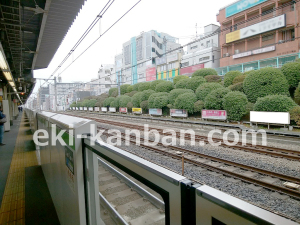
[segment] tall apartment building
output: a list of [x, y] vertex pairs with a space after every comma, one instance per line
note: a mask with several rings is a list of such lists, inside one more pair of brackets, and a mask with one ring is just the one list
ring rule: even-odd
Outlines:
[[298, 25], [300, 21], [299, 15], [299, 8], [300, 4], [298, 1], [286, 0], [259, 0], [255, 1], [245, 0], [240, 0], [220, 9], [216, 19], [220, 23], [222, 31], [220, 35], [221, 56], [220, 63], [221, 68], [218, 69], [219, 74], [223, 74], [231, 70], [239, 70], [243, 72], [248, 70], [259, 69], [265, 67], [274, 67], [278, 68], [287, 62], [293, 61], [299, 56], [299, 29]]
[[111, 64], [105, 64], [100, 66], [98, 73], [98, 80], [100, 85], [99, 86], [99, 91], [101, 91], [97, 93], [101, 94], [104, 93], [108, 93], [109, 89], [113, 87], [116, 87], [116, 80], [115, 65]]
[[218, 68], [220, 65], [220, 60], [221, 52], [219, 44], [219, 35], [220, 27], [217, 25], [211, 24], [204, 27], [204, 33], [199, 36], [201, 37], [196, 37], [199, 41], [193, 43], [188, 45], [186, 54], [182, 56], [180, 74], [189, 76], [195, 71], [202, 68]]
[[[154, 30], [152, 30], [147, 32], [143, 32], [139, 35], [131, 38], [131, 39], [123, 44], [122, 61], [122, 83], [130, 84], [134, 84], [140, 82], [155, 80], [156, 78], [156, 61], [158, 57], [162, 57], [163, 54], [170, 50], [181, 47], [179, 43], [178, 44], [178, 39], [163, 32], [159, 33]], [[117, 68], [117, 62], [119, 71], [121, 59], [120, 61], [121, 56], [117, 54], [115, 68]]]

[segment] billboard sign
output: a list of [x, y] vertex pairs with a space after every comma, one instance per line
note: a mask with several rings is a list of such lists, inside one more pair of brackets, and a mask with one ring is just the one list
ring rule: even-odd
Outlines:
[[266, 112], [254, 111], [250, 111], [250, 121], [252, 122], [265, 123], [284, 124], [290, 124], [290, 116], [289, 112]]
[[125, 107], [120, 107], [119, 110], [119, 112], [123, 113], [127, 113], [127, 108]]
[[142, 108], [132, 108], [132, 112], [135, 114], [142, 114]]
[[152, 68], [147, 68], [146, 71], [146, 81], [151, 81], [156, 80], [156, 67], [150, 67]]
[[98, 107], [96, 107], [94, 108], [96, 112], [99, 112], [100, 108]]
[[236, 14], [250, 8], [267, 1], [268, 0], [241, 0], [225, 8], [225, 12], [226, 18]]
[[203, 69], [204, 68], [204, 64], [197, 64], [197, 65], [186, 67], [180, 69], [180, 75], [187, 75], [191, 74], [200, 69]]
[[226, 43], [229, 43], [238, 40], [246, 38], [270, 31], [281, 28], [286, 26], [286, 18], [285, 14], [278, 16], [268, 20], [263, 21], [258, 23], [241, 29], [230, 33], [226, 34]]
[[188, 117], [188, 115], [187, 110], [179, 109], [170, 109], [170, 116], [173, 117]]
[[84, 107], [84, 111], [87, 111], [87, 107]]
[[115, 114], [116, 110], [116, 107], [109, 107], [109, 112], [114, 112]]
[[149, 111], [149, 115], [157, 115], [161, 116], [162, 114], [162, 109], [154, 108], [150, 108]]
[[101, 111], [103, 112], [107, 112], [107, 107], [101, 107]]
[[83, 107], [80, 107], [81, 112], [83, 109]]
[[93, 107], [89, 107], [89, 111], [93, 111]]
[[202, 119], [206, 119], [221, 120], [226, 120], [227, 118], [227, 114], [226, 110], [202, 110]]

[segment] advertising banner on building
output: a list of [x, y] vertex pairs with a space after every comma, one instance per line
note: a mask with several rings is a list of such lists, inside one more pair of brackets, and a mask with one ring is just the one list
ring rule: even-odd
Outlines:
[[97, 112], [99, 112], [100, 108], [98, 107], [94, 107], [94, 110]]
[[262, 3], [268, 0], [242, 0], [237, 2], [236, 2], [225, 8], [225, 10], [226, 18], [236, 14], [250, 8]]
[[275, 45], [273, 46], [269, 46], [267, 47], [254, 50], [241, 53], [233, 55], [233, 59], [235, 59], [248, 56], [252, 55], [265, 53], [267, 52], [274, 51], [276, 50], [276, 46]]
[[149, 115], [157, 115], [161, 116], [162, 114], [162, 109], [152, 108], [150, 108], [149, 111]]
[[115, 114], [116, 110], [116, 107], [109, 107], [109, 112], [114, 112]]
[[123, 113], [127, 113], [127, 108], [125, 107], [120, 107], [119, 110], [119, 112]]
[[173, 117], [188, 117], [188, 115], [187, 110], [179, 109], [170, 109], [170, 116]]
[[203, 69], [204, 68], [204, 64], [197, 64], [197, 65], [186, 67], [180, 69], [180, 75], [190, 75], [196, 71], [200, 69]]
[[226, 110], [202, 110], [202, 119], [206, 119], [221, 120], [226, 120], [227, 118], [227, 114]]
[[87, 107], [84, 107], [84, 111], [87, 111]]
[[93, 111], [93, 107], [89, 107], [89, 111]]
[[142, 108], [132, 108], [132, 112], [136, 114], [142, 114]]
[[281, 28], [286, 26], [286, 18], [285, 14], [278, 16], [268, 20], [263, 21], [259, 23], [249, 26], [233, 32], [226, 34], [226, 43], [228, 43], [241, 39], [247, 38], [253, 36], [273, 30]]
[[156, 80], [156, 67], [150, 67], [152, 68], [147, 68], [146, 71], [146, 81], [151, 81]]
[[160, 58], [156, 58], [156, 65], [166, 64], [167, 60], [166, 61], [166, 57], [162, 57]]
[[107, 112], [107, 107], [101, 107], [101, 111], [103, 112]]

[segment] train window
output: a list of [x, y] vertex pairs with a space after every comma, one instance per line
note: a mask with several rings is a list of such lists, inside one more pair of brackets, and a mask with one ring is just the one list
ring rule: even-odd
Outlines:
[[212, 218], [212, 223], [210, 224], [215, 225], [226, 225], [226, 224], [217, 219], [213, 217]]

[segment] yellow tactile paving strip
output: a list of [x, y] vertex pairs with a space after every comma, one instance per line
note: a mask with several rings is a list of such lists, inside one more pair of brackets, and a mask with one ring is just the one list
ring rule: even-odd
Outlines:
[[25, 122], [24, 114], [23, 114], [14, 151], [10, 168], [5, 189], [1, 207], [0, 210], [0, 225], [11, 225], [9, 224], [24, 225], [25, 223], [25, 168], [28, 167], [38, 165], [36, 155], [36, 151], [30, 151], [26, 152], [24, 148], [25, 144], [24, 143], [29, 140], [32, 140], [32, 135], [26, 135], [26, 131], [31, 128], [27, 126], [24, 126], [30, 122]]

